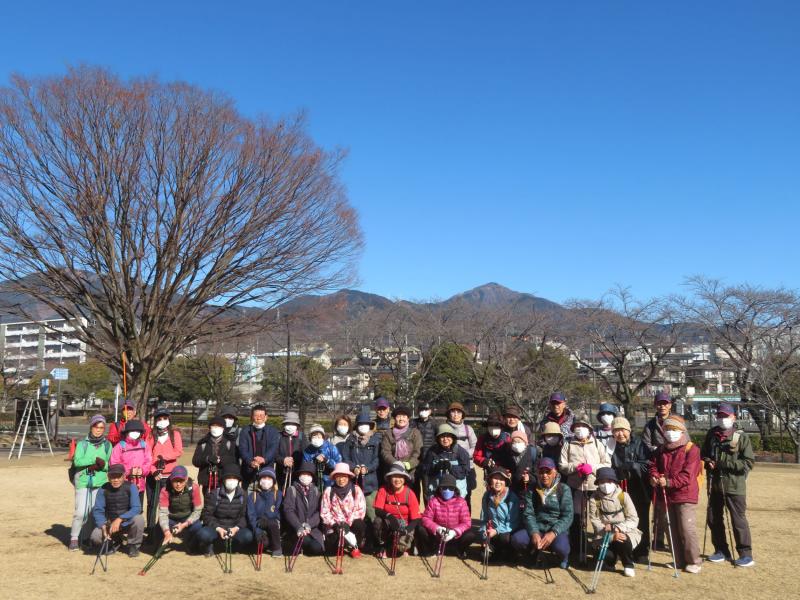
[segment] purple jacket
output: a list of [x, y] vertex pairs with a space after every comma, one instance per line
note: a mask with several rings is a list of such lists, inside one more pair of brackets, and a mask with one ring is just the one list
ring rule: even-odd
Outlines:
[[443, 527], [454, 530], [458, 537], [471, 528], [471, 518], [469, 509], [465, 500], [457, 495], [446, 502], [437, 494], [430, 497], [422, 517], [422, 524], [431, 534], [435, 534], [438, 527]]

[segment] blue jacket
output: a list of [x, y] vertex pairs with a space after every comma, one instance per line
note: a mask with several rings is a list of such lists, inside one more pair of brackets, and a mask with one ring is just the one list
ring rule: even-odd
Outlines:
[[380, 487], [377, 473], [380, 461], [380, 436], [377, 436], [373, 433], [365, 445], [358, 444], [357, 436], [351, 436], [342, 446], [342, 460], [350, 466], [351, 470], [358, 466], [365, 466], [368, 473], [357, 481], [362, 487], [363, 494], [368, 495]]
[[257, 471], [249, 466], [255, 456], [262, 456], [265, 460], [264, 466], [273, 466], [276, 460], [280, 438], [279, 433], [273, 426], [266, 425], [259, 431], [251, 425], [247, 425], [240, 430], [238, 441], [238, 449], [242, 464], [242, 476], [248, 483], [254, 479]]
[[269, 490], [261, 490], [257, 493], [255, 502], [251, 493], [247, 493], [247, 507], [246, 511], [247, 519], [250, 528], [257, 537], [261, 533], [261, 529], [257, 524], [259, 519], [263, 518], [272, 519], [280, 519], [280, 509], [283, 498], [281, 491], [276, 488]]
[[325, 487], [329, 487], [332, 483], [328, 475], [335, 467], [337, 463], [342, 462], [342, 458], [339, 452], [336, 448], [330, 441], [326, 439], [321, 447], [317, 448], [310, 444], [307, 445], [303, 451], [303, 460], [312, 462], [317, 465], [316, 457], [322, 454], [326, 460], [324, 464], [323, 481]]
[[520, 501], [517, 495], [508, 489], [505, 498], [501, 501], [499, 505], [495, 506], [491, 493], [487, 491], [483, 496], [480, 520], [481, 520], [481, 526], [480, 530], [485, 533], [486, 529], [487, 521], [491, 520], [493, 528], [500, 534], [507, 533], [512, 533], [521, 528], [521, 520]]
[[[138, 490], [134, 484], [129, 485], [129, 496], [130, 506], [129, 510], [121, 514], [122, 522], [122, 526], [127, 526], [131, 524], [134, 517], [142, 512]], [[100, 528], [107, 522], [106, 513], [106, 507], [105, 488], [99, 488], [92, 511], [96, 527]]]

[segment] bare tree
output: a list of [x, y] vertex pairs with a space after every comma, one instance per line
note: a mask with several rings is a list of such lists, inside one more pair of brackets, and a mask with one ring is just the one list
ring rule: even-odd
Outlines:
[[258, 315], [241, 307], [253, 303], [268, 307], [307, 292], [338, 287], [351, 279], [353, 262], [361, 246], [361, 231], [336, 174], [343, 153], [322, 151], [305, 133], [302, 118], [274, 122], [244, 118], [227, 97], [182, 83], [162, 83], [148, 78], [124, 82], [106, 70], [76, 67], [62, 77], [31, 79], [16, 75], [0, 93], [0, 277], [13, 281], [15, 291], [25, 293], [66, 319], [88, 318], [91, 324], [74, 335], [91, 346], [100, 360], [121, 374], [121, 353], [126, 352], [130, 366], [130, 396], [143, 404], [151, 384], [178, 353], [195, 342], [264, 325]]

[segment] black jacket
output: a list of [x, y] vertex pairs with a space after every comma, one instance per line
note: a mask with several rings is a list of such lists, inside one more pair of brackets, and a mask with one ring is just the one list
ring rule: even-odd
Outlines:
[[620, 480], [627, 480], [628, 490], [632, 497], [647, 498], [649, 494], [648, 471], [650, 458], [652, 454], [640, 436], [631, 435], [629, 443], [625, 445], [617, 443], [611, 458], [612, 466]]
[[367, 474], [358, 478], [357, 483], [361, 484], [363, 493], [367, 495], [378, 489], [379, 485], [378, 474], [378, 470], [380, 462], [380, 436], [373, 433], [365, 445], [360, 445], [356, 436], [351, 436], [347, 441], [343, 443], [341, 450], [342, 460], [350, 466], [351, 470], [357, 466], [364, 465], [367, 469]]
[[422, 436], [422, 456], [424, 456], [427, 450], [436, 444], [436, 436], [438, 424], [435, 420], [429, 417], [428, 419], [424, 421], [419, 418], [416, 418], [411, 421], [411, 427], [419, 430]]
[[303, 487], [299, 482], [295, 482], [287, 491], [282, 504], [284, 519], [292, 532], [296, 532], [305, 522], [311, 529], [311, 536], [321, 544], [323, 543], [323, 535], [320, 529], [320, 495], [316, 486], [312, 484], [304, 492]]
[[246, 500], [242, 488], [238, 486], [233, 496], [230, 500], [222, 487], [208, 492], [205, 496], [205, 501], [201, 519], [204, 525], [212, 528], [221, 527], [228, 529], [234, 527], [247, 528], [246, 513]]
[[223, 435], [217, 444], [213, 443], [211, 436], [207, 433], [197, 444], [192, 460], [192, 464], [199, 469], [197, 481], [203, 486], [207, 486], [209, 481], [209, 467], [216, 464], [220, 479], [219, 483], [221, 484], [221, 474], [225, 465], [232, 465], [237, 466], [237, 451], [235, 443]]

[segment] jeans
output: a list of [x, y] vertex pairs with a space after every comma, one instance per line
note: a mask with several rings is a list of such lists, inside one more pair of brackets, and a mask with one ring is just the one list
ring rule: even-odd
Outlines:
[[[177, 536], [183, 540], [187, 547], [193, 547], [196, 540], [196, 536], [197, 534], [203, 526], [201, 521], [196, 521], [181, 531], [181, 533]], [[157, 543], [160, 545], [163, 539], [163, 532], [160, 527], [157, 527], [155, 535]], [[169, 518], [169, 524], [170, 530], [181, 522], [170, 519]]]

